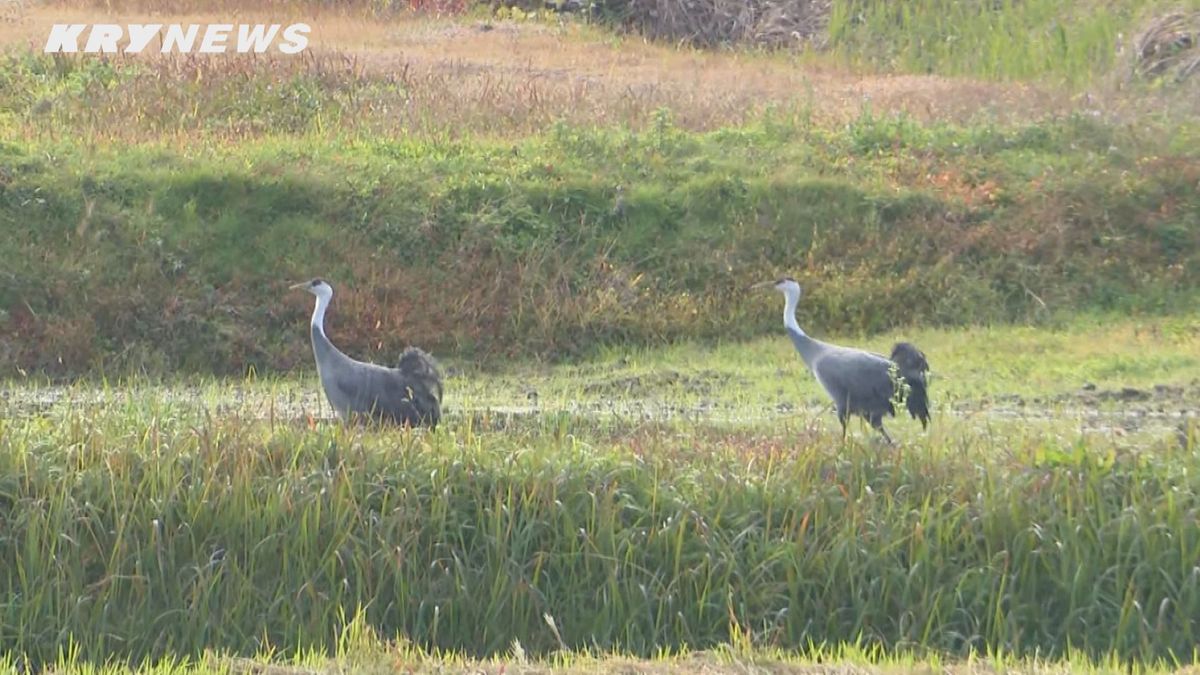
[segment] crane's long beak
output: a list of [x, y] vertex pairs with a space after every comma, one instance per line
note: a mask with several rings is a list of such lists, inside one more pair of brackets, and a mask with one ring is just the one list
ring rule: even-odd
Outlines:
[[765, 281], [756, 283], [750, 286], [750, 290], [753, 290], [772, 286], [776, 283], [773, 281]]
[[295, 289], [299, 289], [304, 288], [308, 286], [310, 282], [300, 282], [289, 286], [289, 290]]

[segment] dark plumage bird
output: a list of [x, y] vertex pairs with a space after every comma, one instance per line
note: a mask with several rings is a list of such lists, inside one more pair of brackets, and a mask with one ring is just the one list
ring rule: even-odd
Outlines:
[[799, 284], [791, 277], [758, 284], [754, 288], [772, 286], [785, 295], [784, 324], [788, 334], [804, 362], [833, 401], [844, 436], [849, 415], [857, 415], [867, 420], [889, 443], [893, 442], [883, 426], [883, 416], [895, 416], [893, 401], [897, 398], [897, 386], [902, 383], [907, 385], [907, 407], [912, 415], [926, 425], [929, 419], [926, 380], [927, 362], [923, 353], [910, 343], [900, 342], [893, 349], [893, 360], [872, 352], [830, 344], [810, 337], [799, 326], [794, 315], [802, 292]]
[[908, 342], [899, 342], [894, 345], [890, 358], [897, 365], [900, 376], [909, 389], [905, 398], [906, 406], [912, 417], [919, 420], [922, 424], [923, 429], [927, 428], [930, 417], [928, 406], [927, 377], [929, 366], [925, 355], [915, 346]]
[[354, 360], [337, 349], [324, 333], [324, 316], [333, 296], [333, 288], [320, 278], [291, 286], [305, 290], [317, 297], [310, 330], [315, 359], [322, 386], [331, 405], [344, 420], [348, 421], [357, 416], [415, 427], [423, 425], [433, 427], [441, 420], [442, 377], [436, 361], [427, 353], [413, 346], [404, 351], [395, 369]]

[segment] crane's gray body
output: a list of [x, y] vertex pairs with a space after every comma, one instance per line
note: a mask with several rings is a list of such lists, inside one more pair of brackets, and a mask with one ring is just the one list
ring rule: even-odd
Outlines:
[[799, 285], [792, 279], [786, 278], [772, 284], [786, 297], [784, 323], [789, 336], [804, 362], [832, 400], [844, 433], [849, 416], [857, 415], [863, 418], [887, 440], [892, 441], [883, 426], [883, 416], [895, 416], [894, 402], [903, 397], [912, 416], [927, 425], [929, 419], [926, 380], [927, 362], [923, 353], [910, 343], [902, 342], [894, 346], [892, 360], [877, 353], [830, 344], [810, 337], [796, 323], [795, 312], [801, 293]]
[[308, 290], [318, 297], [310, 329], [311, 340], [319, 377], [328, 401], [340, 417], [348, 421], [359, 415], [372, 419], [411, 426], [436, 426], [440, 420], [440, 402], [442, 395], [442, 378], [436, 361], [422, 350], [410, 347], [402, 355], [395, 369], [352, 359], [335, 347], [325, 334], [323, 323], [324, 314], [332, 296], [331, 286], [315, 279]]
[[882, 420], [885, 415], [894, 415], [893, 401], [895, 390], [892, 373], [893, 362], [879, 354], [825, 343], [788, 328], [789, 335], [805, 363], [833, 402], [840, 422], [844, 426], [850, 414], [861, 416], [883, 433]]

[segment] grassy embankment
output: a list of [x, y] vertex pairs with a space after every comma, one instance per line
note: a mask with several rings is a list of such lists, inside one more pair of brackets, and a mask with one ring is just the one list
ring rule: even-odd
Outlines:
[[0, 361], [7, 372], [222, 372], [292, 368], [305, 354], [296, 334], [306, 303], [283, 292], [286, 282], [318, 274], [335, 281], [343, 345], [385, 360], [407, 342], [480, 358], [572, 354], [603, 344], [653, 344], [681, 338], [750, 337], [773, 327], [776, 321], [743, 291], [749, 282], [791, 272], [806, 285], [809, 323], [839, 331], [878, 331], [905, 324], [956, 324], [1039, 319], [1086, 309], [1163, 312], [1195, 300], [1200, 240], [1196, 127], [1118, 126], [1082, 115], [1005, 125], [987, 121], [924, 124], [866, 109], [845, 126], [818, 125], [803, 108], [767, 110], [743, 125], [693, 133], [674, 124], [666, 107], [636, 129], [598, 128], [555, 123], [532, 135], [505, 134], [502, 122], [422, 119], [422, 111], [400, 113], [421, 91], [387, 73], [333, 70], [329, 61], [258, 68], [233, 58], [216, 64], [86, 62], [25, 56], [5, 61], [4, 180], [0, 201], [0, 250], [7, 261], [0, 297], [7, 340]]

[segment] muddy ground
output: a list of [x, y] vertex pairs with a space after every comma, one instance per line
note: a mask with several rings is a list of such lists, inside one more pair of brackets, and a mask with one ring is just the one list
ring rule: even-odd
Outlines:
[[[541, 393], [550, 383], [502, 377], [485, 395], [460, 400], [453, 393], [466, 387], [450, 378], [443, 412], [450, 423], [469, 419], [490, 428], [502, 428], [517, 418], [534, 423], [564, 414], [592, 419], [619, 419], [650, 422], [677, 421], [699, 424], [783, 422], [792, 419], [832, 418], [832, 408], [820, 400], [796, 401], [783, 396], [763, 398], [746, 395], [752, 385], [747, 379], [714, 370], [683, 372], [670, 369], [650, 374], [602, 376], [582, 382], [577, 394], [548, 396]], [[1071, 420], [1080, 430], [1122, 436], [1136, 432], [1194, 434], [1200, 425], [1200, 379], [1186, 384], [1145, 387], [1100, 388], [1086, 383], [1077, 389], [1033, 397], [1003, 394], [948, 401], [933, 400], [934, 425], [940, 416], [982, 421], [1042, 421]], [[115, 389], [103, 389], [80, 386], [0, 387], [0, 416], [14, 418], [45, 415], [72, 409], [111, 408], [139, 400], [208, 411], [212, 415], [232, 415], [284, 423], [291, 421], [321, 422], [334, 419], [315, 380], [272, 386], [237, 383]]]

